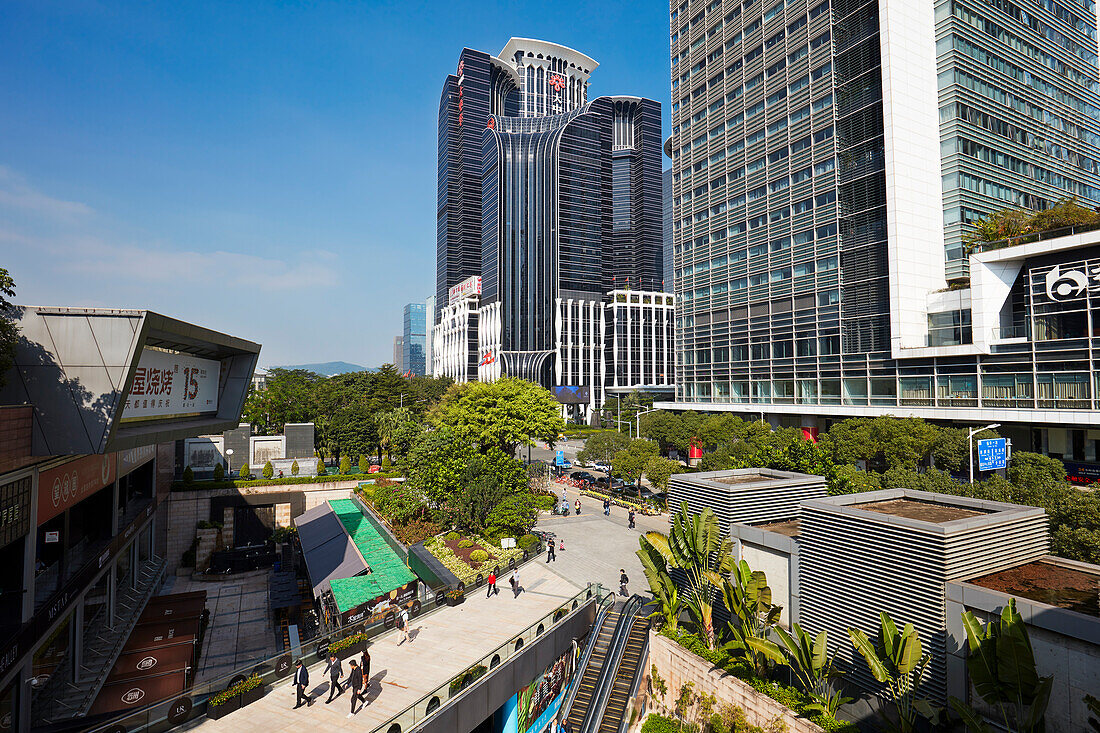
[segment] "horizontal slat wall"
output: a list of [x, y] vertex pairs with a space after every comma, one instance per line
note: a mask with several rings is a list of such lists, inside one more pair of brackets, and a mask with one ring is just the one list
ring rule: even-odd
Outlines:
[[711, 508], [717, 516], [724, 537], [729, 537], [733, 523], [757, 524], [794, 518], [798, 516], [800, 503], [803, 499], [821, 498], [826, 495], [823, 479], [814, 476], [805, 482], [786, 480], [762, 480], [758, 483], [734, 485], [710, 480], [701, 480], [690, 474], [678, 474], [670, 478], [668, 509], [674, 514], [678, 513], [681, 503], [686, 500], [691, 514], [700, 513], [705, 506]]
[[868, 521], [862, 517], [805, 506], [802, 510], [799, 563], [800, 601], [800, 624], [813, 634], [823, 629], [827, 631], [830, 649], [851, 673], [848, 680], [874, 692], [880, 687], [866, 670], [866, 665], [853, 649], [846, 629], [854, 625], [875, 639], [879, 626], [879, 611], [887, 611], [898, 624], [912, 623], [933, 659], [927, 679], [927, 693], [942, 700], [945, 695], [945, 642], [943, 537], [921, 533], [896, 525]]
[[945, 526], [930, 524], [924, 529], [889, 521], [890, 517], [869, 511], [853, 512], [833, 509], [815, 502], [802, 507], [799, 547], [800, 623], [809, 630], [827, 629], [831, 649], [853, 670], [849, 679], [868, 690], [879, 689], [851, 645], [846, 628], [856, 626], [873, 638], [879, 627], [878, 612], [886, 610], [898, 624], [913, 623], [931, 660], [925, 692], [943, 702], [946, 698], [946, 638], [945, 583], [950, 580], [979, 576], [1034, 560], [1048, 552], [1047, 516], [1030, 508], [992, 513], [1001, 521], [980, 521], [974, 526], [944, 532]]

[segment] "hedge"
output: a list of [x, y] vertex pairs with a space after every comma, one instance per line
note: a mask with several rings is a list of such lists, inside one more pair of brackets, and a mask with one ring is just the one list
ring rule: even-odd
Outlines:
[[249, 480], [229, 479], [221, 481], [207, 481], [195, 482], [189, 485], [182, 481], [173, 482], [171, 489], [175, 491], [209, 490], [231, 488], [245, 488], [262, 486], [302, 484], [354, 480], [384, 479], [396, 478], [402, 475], [398, 472], [386, 474], [382, 473], [364, 474], [331, 475], [308, 477], [290, 477], [267, 479]]
[[661, 512], [647, 505], [644, 505], [619, 499], [603, 493], [586, 489], [581, 489], [581, 495], [603, 500], [607, 499], [613, 505], [628, 509], [633, 509], [637, 513], [650, 516], [655, 516], [660, 514]]
[[681, 733], [682, 730], [691, 730], [695, 727], [690, 725], [682, 727], [680, 723], [670, 718], [655, 713], [651, 713], [644, 722], [641, 728], [641, 733]]

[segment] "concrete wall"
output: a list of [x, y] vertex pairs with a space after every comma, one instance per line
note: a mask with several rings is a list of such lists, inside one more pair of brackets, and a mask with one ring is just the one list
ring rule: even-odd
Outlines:
[[766, 574], [769, 586], [772, 592], [772, 602], [783, 607], [780, 619], [780, 624], [790, 627], [792, 603], [791, 598], [790, 557], [778, 551], [763, 546], [749, 544], [742, 541], [742, 551], [741, 556], [753, 571], [762, 571]]
[[212, 505], [217, 505], [218, 511], [214, 521], [224, 521], [226, 506], [276, 506], [276, 525], [297, 516], [325, 501], [349, 498], [359, 482], [353, 480], [300, 484], [287, 484], [231, 489], [172, 491], [167, 498], [168, 512], [167, 568], [169, 573], [178, 567], [182, 555], [191, 545], [198, 522], [211, 520]]
[[[1083, 700], [1086, 693], [1100, 698], [1100, 619], [1031, 600], [1016, 597], [1016, 607], [1027, 626], [1039, 674], [1043, 676], [1053, 675], [1054, 681], [1046, 716], [1047, 730], [1053, 733], [1089, 730], [1088, 711]], [[971, 694], [966, 673], [967, 640], [960, 619], [963, 610], [970, 610], [983, 624], [998, 616], [1011, 595], [962, 582], [947, 584], [948, 631], [950, 635], [948, 664], [950, 695], [970, 700], [978, 708], [982, 701]], [[1096, 572], [1098, 567], [1056, 558], [1042, 558], [1047, 561], [1074, 566]]]
[[693, 682], [695, 691], [714, 694], [720, 705], [724, 703], [738, 706], [744, 710], [747, 722], [752, 725], [765, 726], [777, 717], [786, 723], [789, 733], [822, 733], [822, 728], [802, 718], [778, 702], [757, 692], [745, 682], [719, 669], [665, 637], [651, 630], [647, 672], [655, 665], [668, 690], [663, 700], [647, 697], [645, 714], [652, 712], [663, 713], [673, 709], [682, 684], [686, 682]]

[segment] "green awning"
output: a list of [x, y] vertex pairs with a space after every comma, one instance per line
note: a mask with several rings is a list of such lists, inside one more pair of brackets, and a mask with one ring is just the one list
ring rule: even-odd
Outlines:
[[332, 580], [330, 585], [338, 610], [343, 613], [372, 600], [404, 586], [417, 578], [404, 561], [391, 547], [372, 523], [352, 500], [330, 500], [328, 504], [343, 525], [370, 568], [371, 572], [359, 576]]

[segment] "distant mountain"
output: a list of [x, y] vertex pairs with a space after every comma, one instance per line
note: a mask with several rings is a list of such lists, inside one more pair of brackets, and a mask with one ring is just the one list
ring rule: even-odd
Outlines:
[[333, 376], [339, 374], [350, 372], [367, 371], [376, 371], [376, 369], [341, 361], [335, 361], [331, 362], [293, 365], [282, 365], [270, 368], [278, 368], [291, 370], [298, 369], [311, 371], [324, 376]]

